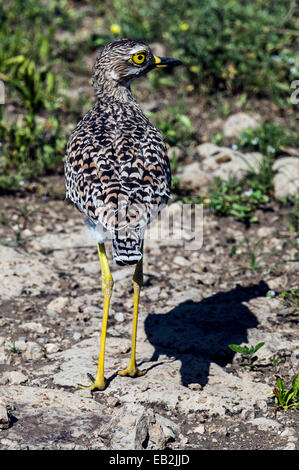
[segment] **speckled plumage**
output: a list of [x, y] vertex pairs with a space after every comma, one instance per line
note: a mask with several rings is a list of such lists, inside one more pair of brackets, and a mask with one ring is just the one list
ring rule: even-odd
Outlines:
[[[154, 57], [148, 45], [137, 41], [121, 40], [106, 45], [99, 54], [93, 69], [93, 83], [96, 99], [95, 105], [82, 119], [70, 136], [67, 148], [65, 162], [66, 195], [87, 218], [89, 225], [100, 227], [102, 232], [107, 230], [113, 242], [113, 256], [118, 264], [136, 264], [141, 257], [141, 247], [144, 230], [151, 218], [157, 215], [170, 196], [171, 175], [166, 146], [160, 133], [147, 118], [131, 94], [130, 82], [154, 67]], [[147, 59], [146, 64], [140, 67], [130, 64], [129, 57], [136, 50], [145, 50]]]

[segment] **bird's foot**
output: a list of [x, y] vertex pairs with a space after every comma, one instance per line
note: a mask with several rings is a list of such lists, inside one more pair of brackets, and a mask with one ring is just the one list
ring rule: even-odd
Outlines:
[[120, 370], [118, 371], [118, 375], [125, 376], [135, 377], [139, 377], [145, 375], [147, 371], [145, 370], [139, 370], [135, 364], [132, 365], [130, 362], [128, 366], [126, 369]]
[[77, 386], [81, 389], [94, 391], [99, 390], [101, 391], [105, 389], [106, 387], [107, 382], [105, 378], [103, 377], [98, 377], [97, 375], [96, 379], [90, 374], [88, 373], [87, 375], [92, 385], [88, 386], [79, 385]]

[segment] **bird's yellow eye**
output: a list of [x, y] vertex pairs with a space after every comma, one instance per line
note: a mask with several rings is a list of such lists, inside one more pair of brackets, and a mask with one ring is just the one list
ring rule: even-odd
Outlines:
[[141, 65], [145, 62], [147, 55], [146, 51], [141, 51], [136, 53], [135, 53], [131, 55], [131, 60], [134, 65]]

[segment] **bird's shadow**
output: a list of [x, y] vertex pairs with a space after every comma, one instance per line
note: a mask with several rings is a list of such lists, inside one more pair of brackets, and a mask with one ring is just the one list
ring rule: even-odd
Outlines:
[[256, 297], [265, 296], [270, 287], [262, 280], [259, 284], [248, 287], [242, 287], [238, 285], [235, 289], [225, 292], [220, 292], [199, 302], [189, 300], [184, 302], [165, 314], [149, 314], [145, 320], [145, 329], [148, 339], [155, 348], [151, 361], [158, 361], [161, 354], [181, 360], [181, 367], [180, 371], [182, 384], [186, 386], [192, 383], [199, 383], [202, 387], [207, 383], [211, 361], [223, 367], [232, 361], [234, 353], [227, 345], [232, 344], [240, 344], [248, 341], [248, 329], [257, 327], [258, 321], [256, 317], [243, 302], [247, 302]]

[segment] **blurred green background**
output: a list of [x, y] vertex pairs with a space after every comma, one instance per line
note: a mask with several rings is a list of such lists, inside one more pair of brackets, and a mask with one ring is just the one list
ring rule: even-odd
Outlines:
[[[163, 133], [169, 147], [173, 174], [173, 189], [177, 197], [186, 200], [202, 198], [215, 211], [223, 215], [229, 214], [254, 221], [253, 210], [273, 197], [273, 162], [283, 148], [296, 145], [296, 113], [298, 109], [291, 101], [291, 83], [299, 77], [298, 36], [298, 13], [295, 1], [289, 0], [190, 0], [178, 2], [174, 0], [113, 0], [109, 1], [7, 0], [0, 3], [0, 79], [5, 85], [5, 104], [0, 105], [0, 190], [4, 192], [24, 189], [33, 182], [52, 175], [62, 175], [65, 147], [71, 131], [93, 102], [93, 94], [90, 84], [91, 69], [98, 49], [108, 41], [124, 37], [145, 40], [154, 45], [158, 51], [182, 60], [186, 65], [169, 74], [152, 72], [140, 83], [134, 84], [134, 91], [138, 100], [146, 105], [147, 113]], [[197, 145], [208, 140], [214, 143], [259, 151], [264, 154], [263, 166], [241, 182], [216, 180], [215, 185], [203, 194], [192, 194], [192, 188], [183, 187], [176, 170], [191, 158]], [[227, 140], [221, 132], [208, 130], [218, 117], [224, 118], [237, 109], [246, 112], [258, 109], [264, 113], [264, 121], [259, 128], [250, 130], [234, 141]], [[249, 182], [254, 194], [243, 196]], [[233, 203], [243, 208], [233, 212]]]

